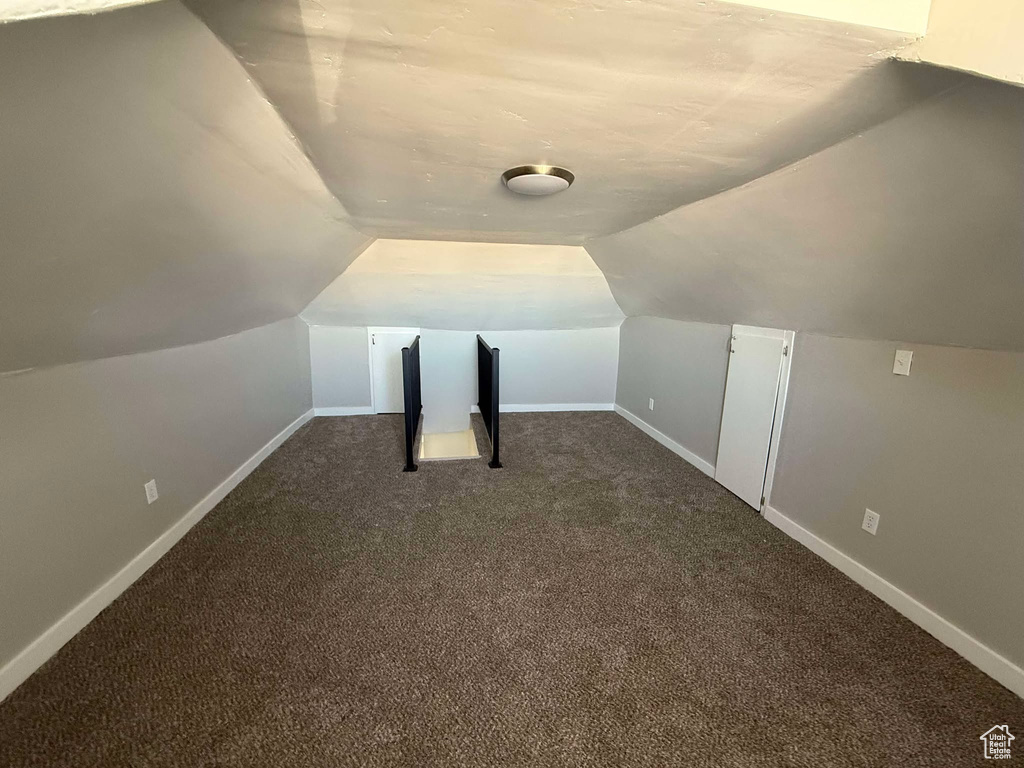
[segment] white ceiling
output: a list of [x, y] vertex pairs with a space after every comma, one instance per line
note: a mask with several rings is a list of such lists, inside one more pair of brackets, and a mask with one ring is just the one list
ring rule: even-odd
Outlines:
[[300, 314], [311, 325], [417, 327], [448, 330], [543, 330], [617, 327], [624, 318], [610, 291], [606, 278], [586, 251], [578, 246], [396, 240], [377, 239]]
[[[380, 237], [580, 244], [585, 237], [614, 232], [771, 172], [896, 114], [941, 87], [929, 69], [887, 63], [885, 55], [911, 39], [904, 34], [703, 0], [467, 0], [461, 3], [395, 0], [188, 0], [188, 4], [232, 47], [298, 136], [328, 184], [364, 232]], [[500, 186], [499, 175], [507, 167], [531, 162], [561, 164], [576, 172], [577, 182], [567, 193], [545, 200], [516, 198]]]
[[[0, 24], [0, 227], [4, 241], [0, 287], [0, 372], [163, 348], [215, 338], [297, 314], [323, 292], [304, 315], [313, 322], [403, 323], [444, 328], [586, 327], [619, 321], [609, 287], [625, 313], [769, 325], [847, 335], [1022, 350], [1024, 162], [1021, 134], [1024, 91], [885, 56], [908, 39], [897, 33], [701, 0], [468, 0], [456, 5], [438, 0], [191, 0], [191, 4], [243, 61], [176, 0], [100, 14]], [[500, 170], [525, 161], [564, 163], [578, 174], [570, 191], [548, 199], [519, 199], [500, 187]], [[403, 246], [387, 245], [332, 284], [374, 237], [586, 245], [602, 276], [582, 249], [410, 245], [437, 262], [410, 269]], [[581, 257], [587, 274], [544, 271]], [[421, 307], [397, 300], [389, 285], [414, 290]]]
[[56, 16], [92, 13], [151, 2], [155, 0], [0, 0], [0, 23], [11, 21]]
[[932, 0], [729, 0], [727, 1], [774, 11], [792, 13], [865, 26], [907, 32], [917, 35], [924, 34], [927, 28]]
[[0, 275], [0, 372], [170, 347], [222, 336], [296, 315], [370, 240], [349, 225], [345, 212], [290, 136], [276, 112], [249, 83], [244, 71], [203, 24], [177, 3], [160, 3], [103, 14], [0, 24]]

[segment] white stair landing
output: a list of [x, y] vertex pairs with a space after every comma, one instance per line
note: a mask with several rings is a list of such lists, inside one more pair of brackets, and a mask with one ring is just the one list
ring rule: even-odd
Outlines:
[[473, 427], [460, 432], [423, 434], [420, 443], [419, 460], [423, 461], [442, 460], [474, 459], [480, 456]]

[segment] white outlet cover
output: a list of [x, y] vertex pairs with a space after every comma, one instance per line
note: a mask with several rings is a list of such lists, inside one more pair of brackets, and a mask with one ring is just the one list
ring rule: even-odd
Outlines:
[[653, 398], [649, 398], [649, 410], [653, 411], [654, 409], [654, 402], [655, 402]]
[[144, 487], [148, 504], [152, 504], [159, 498], [155, 480], [155, 479], [146, 483]]
[[876, 512], [866, 508], [862, 525], [862, 529], [873, 535], [877, 535], [877, 532], [880, 521], [880, 515]]
[[899, 375], [909, 376], [912, 362], [913, 352], [909, 350], [897, 350], [895, 354], [893, 373]]

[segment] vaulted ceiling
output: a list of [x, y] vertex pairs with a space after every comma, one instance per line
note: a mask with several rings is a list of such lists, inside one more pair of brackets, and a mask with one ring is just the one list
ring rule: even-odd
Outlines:
[[845, 336], [1024, 351], [1024, 130], [1024, 89], [974, 78], [962, 80], [960, 86], [877, 127], [785, 169], [728, 192], [679, 209], [616, 235], [587, 241], [587, 248], [608, 278], [613, 293], [626, 314], [786, 328]]
[[[1024, 58], [1007, 52], [1003, 31], [964, 15], [961, 0], [932, 0], [939, 36], [914, 38], [923, 0], [827, 4], [813, 0], [757, 0], [768, 9], [711, 0], [420, 0], [186, 0], [165, 1], [103, 13], [0, 24], [0, 222], [4, 236], [0, 290], [0, 372], [144, 351], [210, 339], [296, 315], [337, 278], [376, 237], [586, 246], [626, 315], [650, 314], [712, 322], [747, 322], [846, 335], [1024, 350], [1023, 158], [1024, 90], [913, 62], [924, 58], [1013, 80]], [[502, 169], [528, 161], [572, 167], [578, 182], [567, 192], [548, 199], [518, 198], [499, 185]], [[363, 291], [390, 281], [378, 266], [333, 284], [353, 307], [330, 306], [334, 317], [381, 316]], [[494, 259], [522, 260], [524, 252], [487, 245], [445, 277], [450, 287], [480, 285]], [[117, 5], [120, 0], [8, 0], [0, 19]], [[800, 15], [821, 7], [878, 28]], [[523, 296], [526, 262], [519, 278], [504, 272], [509, 295]], [[963, 53], [979, 40], [994, 40], [996, 51]], [[1016, 24], [1013, 8], [992, 16]], [[558, 250], [530, 252], [543, 262]]]
[[[380, 237], [578, 244], [588, 237], [615, 232], [685, 204], [757, 178], [890, 117], [944, 87], [944, 79], [925, 68], [901, 66], [887, 61], [887, 54], [912, 40], [910, 35], [722, 3], [691, 0], [636, 3], [631, 0], [478, 0], [471, 2], [383, 0], [185, 0], [234, 51], [298, 136], [326, 181], [364, 232]], [[544, 201], [510, 197], [499, 182], [502, 170], [525, 163], [550, 163], [572, 168], [580, 183], [563, 195]]]
[[260, 98], [235, 60], [206, 27], [177, 2], [165, 2], [101, 14], [0, 24], [0, 259], [0, 372], [171, 347], [226, 335], [298, 314], [371, 240], [353, 228], [344, 209], [326, 187], [271, 105]]
[[446, 330], [544, 330], [617, 327], [625, 317], [610, 292], [607, 280], [585, 249], [579, 246], [508, 244], [378, 239], [300, 314], [311, 325], [419, 327]]

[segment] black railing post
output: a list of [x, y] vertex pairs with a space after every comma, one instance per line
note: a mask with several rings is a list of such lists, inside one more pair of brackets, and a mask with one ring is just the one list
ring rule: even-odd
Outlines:
[[478, 406], [491, 442], [492, 454], [488, 466], [492, 468], [501, 468], [498, 449], [499, 439], [499, 349], [491, 349], [478, 334]]
[[493, 348], [491, 366], [491, 395], [490, 399], [492, 430], [491, 436], [492, 448], [492, 459], [487, 466], [491, 468], [503, 468], [499, 458], [499, 352], [499, 348]]
[[422, 409], [419, 355], [419, 335], [410, 346], [402, 349], [404, 401], [404, 409], [406, 462], [403, 472], [414, 472], [418, 470], [414, 460], [414, 444]]

